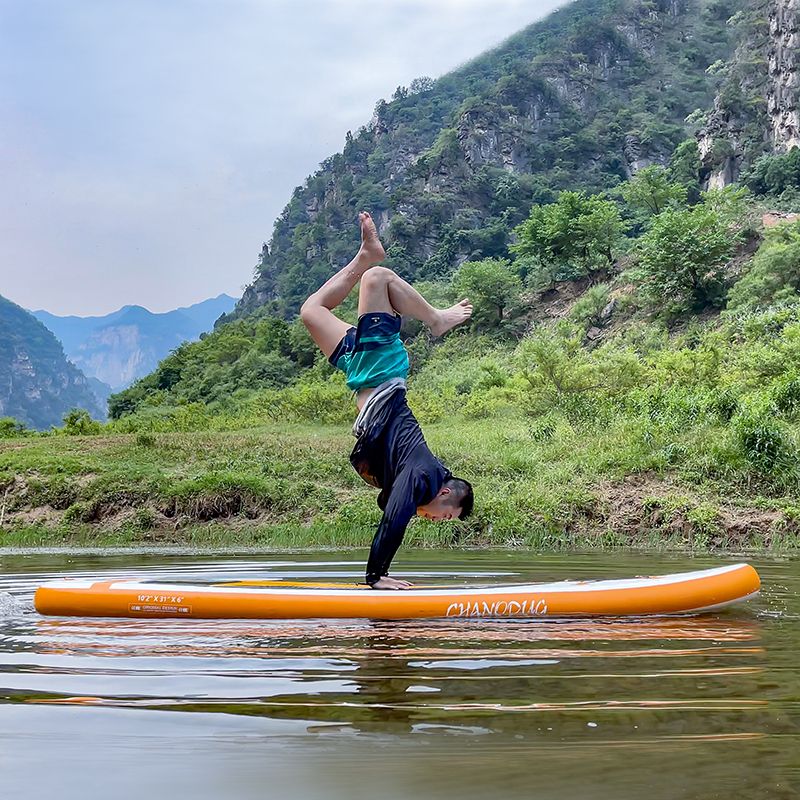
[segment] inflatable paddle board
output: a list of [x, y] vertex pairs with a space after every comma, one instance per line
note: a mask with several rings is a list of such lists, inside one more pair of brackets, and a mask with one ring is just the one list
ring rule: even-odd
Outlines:
[[408, 590], [371, 590], [367, 585], [270, 581], [232, 581], [206, 584], [139, 580], [58, 580], [43, 585], [35, 592], [34, 605], [41, 614], [73, 616], [154, 618], [357, 618], [392, 619], [464, 617], [529, 618], [687, 614], [719, 609], [755, 596], [760, 588], [760, 578], [753, 567], [744, 563], [700, 571], [620, 580], [575, 581], [531, 584], [470, 586], [418, 586]]

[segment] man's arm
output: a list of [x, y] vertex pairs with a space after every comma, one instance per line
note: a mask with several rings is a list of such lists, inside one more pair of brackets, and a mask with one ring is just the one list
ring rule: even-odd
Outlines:
[[396, 479], [384, 510], [384, 514], [372, 543], [367, 567], [366, 582], [372, 586], [381, 578], [387, 575], [390, 564], [403, 539], [409, 521], [416, 513], [424, 488], [419, 486], [413, 475], [406, 476], [401, 474]]

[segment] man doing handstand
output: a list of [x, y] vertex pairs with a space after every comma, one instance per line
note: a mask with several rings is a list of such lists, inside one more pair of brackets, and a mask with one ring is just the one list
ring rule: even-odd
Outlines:
[[[353, 429], [358, 440], [349, 460], [366, 482], [381, 489], [377, 502], [384, 514], [371, 547], [365, 579], [373, 589], [406, 589], [412, 584], [388, 577], [388, 568], [403, 538], [408, 523], [415, 514], [436, 521], [467, 518], [473, 507], [473, 489], [467, 481], [454, 477], [428, 449], [421, 430], [406, 401], [405, 384], [409, 369], [408, 355], [400, 338], [401, 315], [411, 316], [427, 325], [436, 337], [471, 318], [472, 306], [466, 299], [448, 309], [436, 310], [409, 284], [387, 268], [377, 266], [386, 256], [373, 221], [367, 211], [360, 214], [362, 245], [356, 257], [306, 300], [301, 309], [301, 317], [312, 337], [333, 366], [345, 372], [348, 387], [356, 393], [359, 414]], [[332, 313], [360, 280], [357, 327], [349, 326]]]

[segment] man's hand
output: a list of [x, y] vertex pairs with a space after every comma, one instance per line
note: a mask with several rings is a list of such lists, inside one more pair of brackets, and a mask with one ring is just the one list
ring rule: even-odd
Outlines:
[[383, 576], [371, 586], [373, 589], [386, 590], [399, 590], [408, 589], [412, 587], [411, 583], [407, 581], [395, 579], [387, 576]]

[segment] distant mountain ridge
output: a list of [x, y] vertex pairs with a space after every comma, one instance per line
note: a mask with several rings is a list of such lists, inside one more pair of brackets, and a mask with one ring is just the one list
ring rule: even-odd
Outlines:
[[153, 370], [168, 353], [183, 342], [197, 339], [201, 333], [212, 329], [215, 321], [234, 307], [236, 299], [226, 294], [221, 294], [216, 297], [188, 306], [161, 313], [154, 313], [139, 305], [127, 305], [107, 315], [87, 317], [55, 315], [40, 309], [31, 313], [61, 341], [67, 357], [91, 379], [95, 379], [108, 387], [108, 392], [98, 391], [101, 396], [123, 388]]
[[0, 416], [11, 416], [29, 427], [44, 429], [54, 425], [60, 425], [65, 414], [74, 407], [86, 409], [96, 418], [105, 418], [105, 410], [93, 392], [89, 382], [80, 370], [68, 361], [57, 338], [31, 314], [0, 295]]

